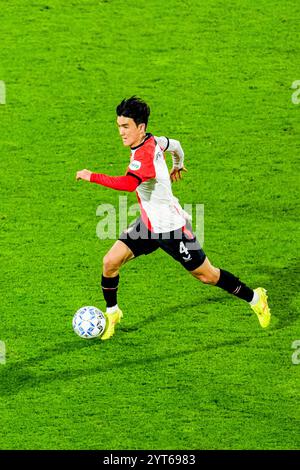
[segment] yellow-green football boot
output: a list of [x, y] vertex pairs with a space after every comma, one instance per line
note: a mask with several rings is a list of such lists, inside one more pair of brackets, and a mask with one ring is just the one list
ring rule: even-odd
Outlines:
[[104, 332], [101, 337], [101, 340], [105, 340], [109, 339], [114, 335], [115, 331], [115, 326], [120, 322], [123, 315], [122, 311], [118, 308], [117, 312], [111, 313], [104, 313], [104, 315], [106, 319], [106, 324]]
[[263, 288], [260, 287], [253, 290], [258, 294], [259, 298], [258, 302], [254, 305], [251, 305], [251, 307], [256, 314], [258, 318], [260, 324], [262, 328], [265, 328], [269, 326], [271, 319], [271, 314], [270, 309], [268, 305], [267, 298], [267, 291]]

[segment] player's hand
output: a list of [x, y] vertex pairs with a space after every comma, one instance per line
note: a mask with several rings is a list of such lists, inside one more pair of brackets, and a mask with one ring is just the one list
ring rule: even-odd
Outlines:
[[79, 171], [76, 174], [76, 180], [80, 180], [80, 179], [88, 181], [90, 181], [91, 176], [92, 172], [86, 169]]
[[187, 172], [187, 170], [184, 166], [180, 169], [176, 168], [173, 167], [170, 172], [170, 177], [172, 182], [181, 180], [182, 178], [182, 171]]

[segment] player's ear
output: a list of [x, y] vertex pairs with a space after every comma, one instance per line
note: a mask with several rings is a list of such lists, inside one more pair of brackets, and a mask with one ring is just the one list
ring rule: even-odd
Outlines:
[[144, 123], [142, 123], [138, 125], [138, 129], [142, 132], [145, 133], [146, 131], [146, 124]]

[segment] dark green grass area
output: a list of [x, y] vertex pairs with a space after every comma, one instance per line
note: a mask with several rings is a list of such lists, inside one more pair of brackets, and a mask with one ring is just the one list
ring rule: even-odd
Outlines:
[[[299, 164], [300, 105], [291, 103], [292, 83], [299, 78], [299, 9], [296, 1], [173, 1], [73, 0], [67, 3], [56, 0], [24, 2], [15, 0], [8, 2], [0, 1], [1, 19], [0, 79], [5, 81], [7, 92], [6, 104], [0, 106], [0, 233], [1, 309], [0, 340], [6, 344], [6, 364], [0, 364], [0, 449], [299, 449], [299, 414], [300, 365], [292, 364], [292, 343], [300, 338], [299, 303]], [[98, 204], [118, 204], [119, 192], [75, 180], [76, 171], [84, 168], [113, 175], [124, 174], [128, 161], [128, 150], [122, 147], [115, 123], [115, 107], [121, 99], [134, 94], [141, 95], [152, 107], [149, 132], [179, 139], [185, 151], [187, 172], [183, 181], [174, 185], [174, 193], [182, 203], [205, 204], [205, 250], [212, 263], [234, 273], [254, 288], [262, 284], [268, 291], [273, 320], [269, 330], [262, 330], [248, 305], [217, 289], [199, 283], [162, 251], [130, 262], [121, 269], [119, 299], [125, 317], [112, 341], [83, 341], [73, 333], [71, 323], [74, 312], [83, 305], [95, 305], [104, 310], [100, 282], [102, 258], [114, 241], [96, 238]], [[136, 202], [134, 193], [129, 195], [128, 205]]]

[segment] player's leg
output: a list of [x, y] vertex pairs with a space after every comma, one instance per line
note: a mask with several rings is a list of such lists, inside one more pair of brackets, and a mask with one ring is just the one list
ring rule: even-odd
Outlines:
[[204, 262], [197, 268], [191, 271], [190, 271], [192, 275], [203, 283], [208, 284], [215, 285], [240, 298], [248, 302], [252, 302], [254, 295], [254, 291], [243, 283], [235, 276], [231, 273], [222, 269], [217, 268], [213, 266], [207, 257], [206, 257]]
[[103, 293], [107, 308], [106, 313], [107, 325], [104, 333], [101, 338], [103, 340], [109, 339], [114, 333], [116, 324], [120, 322], [123, 314], [118, 306], [117, 299], [117, 293], [119, 281], [119, 270], [124, 264], [132, 259], [144, 254], [149, 254], [158, 248], [157, 242], [148, 238], [147, 229], [139, 218], [126, 230], [121, 234], [119, 238], [103, 258], [103, 271], [101, 284]]
[[203, 263], [197, 268], [193, 270], [189, 271], [195, 278], [206, 284], [216, 285], [219, 280], [220, 276], [220, 269], [215, 267], [212, 265], [207, 257], [205, 257], [205, 259]]
[[123, 265], [130, 260], [144, 254], [149, 254], [157, 249], [158, 245], [155, 240], [151, 240], [148, 229], [143, 223], [140, 217], [121, 234], [119, 238], [104, 257], [103, 262], [102, 287], [107, 306], [107, 312], [111, 313], [118, 308], [117, 303], [117, 292], [119, 281], [119, 271], [122, 265]]
[[128, 261], [134, 258], [134, 255], [131, 249], [121, 240], [117, 240], [114, 244], [106, 254], [103, 259], [103, 276], [111, 278], [116, 277], [119, 273], [120, 267]]
[[253, 290], [246, 285], [230, 272], [214, 267], [204, 253], [191, 229], [185, 227], [180, 231], [174, 232], [173, 238], [160, 241], [161, 248], [182, 264], [195, 278], [206, 284], [214, 285], [248, 302], [256, 314], [262, 327], [268, 326], [270, 322], [270, 312], [267, 301], [266, 289], [260, 288]]
[[119, 280], [119, 271], [122, 265], [135, 257], [131, 249], [121, 240], [117, 240], [114, 244], [106, 254], [103, 259], [103, 267], [102, 280], [101, 284], [105, 301], [106, 301], [107, 309], [111, 309], [116, 306], [117, 308], [117, 292]]
[[101, 286], [104, 298], [106, 302], [106, 327], [101, 339], [104, 340], [109, 339], [114, 333], [115, 327], [121, 320], [123, 314], [117, 303], [117, 293], [119, 281], [119, 271], [120, 267], [130, 260], [134, 258], [134, 255], [130, 248], [123, 242], [121, 240], [117, 240], [111, 248], [103, 258], [103, 269]]
[[254, 290], [249, 287], [233, 274], [225, 270], [214, 267], [206, 257], [204, 262], [197, 268], [191, 271], [190, 271], [193, 276], [204, 283], [214, 285], [241, 299], [246, 301], [249, 303], [256, 314], [262, 327], [267, 327], [270, 322], [270, 310], [268, 306], [267, 299], [266, 290], [262, 288], [258, 288]]

